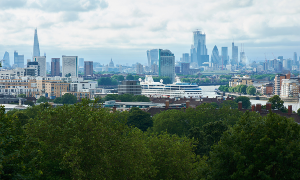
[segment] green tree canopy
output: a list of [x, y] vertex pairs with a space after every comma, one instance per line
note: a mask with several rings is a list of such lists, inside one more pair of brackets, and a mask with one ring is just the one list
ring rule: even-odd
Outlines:
[[246, 109], [250, 108], [251, 104], [250, 99], [248, 97], [242, 96], [240, 96], [236, 98], [235, 101], [237, 103], [240, 101], [242, 101], [242, 106], [245, 110]]
[[62, 98], [60, 97], [56, 97], [53, 102], [59, 104], [63, 103], [62, 102]]
[[130, 74], [129, 73], [126, 77], [126, 80], [134, 80], [134, 76]]
[[267, 101], [272, 103], [272, 109], [279, 109], [279, 110], [284, 108], [284, 102], [285, 101], [281, 100], [280, 96], [276, 95], [275, 95], [269, 99], [269, 100]]
[[254, 95], [256, 92], [256, 88], [255, 87], [251, 85], [252, 86], [248, 86], [246, 90], [247, 94], [252, 95]]
[[19, 94], [18, 97], [25, 98], [26, 98], [26, 94]]
[[129, 126], [133, 126], [138, 128], [142, 130], [142, 131], [146, 131], [148, 128], [153, 126], [153, 121], [151, 117], [150, 118], [150, 113], [148, 113], [136, 107], [132, 107], [134, 108], [130, 109], [127, 121], [127, 123]]
[[160, 82], [161, 78], [163, 80], [163, 84], [171, 84], [172, 82], [170, 78], [171, 77], [162, 76], [158, 76], [160, 77], [153, 77], [154, 82]]
[[248, 112], [244, 116], [233, 128], [223, 134], [221, 141], [213, 147], [213, 149], [210, 155], [209, 166], [210, 172], [207, 179], [300, 179], [300, 166], [299, 162], [300, 156], [300, 126], [291, 119], [275, 114], [271, 112], [265, 117], [258, 116], [253, 113]]
[[65, 93], [61, 98], [61, 103], [64, 104], [75, 104], [77, 101], [77, 97], [69, 93]]
[[96, 81], [98, 81], [98, 85], [118, 85], [118, 84], [117, 80], [107, 77], [101, 77], [101, 78]]
[[40, 96], [40, 97], [37, 101], [37, 103], [41, 103], [44, 102], [44, 103], [49, 101], [46, 97], [42, 96]]

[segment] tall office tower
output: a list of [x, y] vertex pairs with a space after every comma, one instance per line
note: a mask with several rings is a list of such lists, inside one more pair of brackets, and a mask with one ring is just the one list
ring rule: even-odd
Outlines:
[[283, 70], [283, 64], [280, 60], [278, 63], [278, 66], [277, 71], [281, 73]]
[[215, 45], [212, 51], [211, 60], [212, 66], [213, 64], [214, 69], [217, 69], [219, 65], [222, 65], [222, 62], [220, 62], [220, 57], [218, 49], [216, 45]]
[[52, 58], [51, 61], [51, 76], [60, 76], [60, 58]]
[[24, 55], [19, 55], [17, 51], [14, 51], [14, 63], [16, 66], [17, 67], [24, 68]]
[[295, 51], [294, 54], [293, 65], [298, 65], [297, 60], [297, 53]]
[[172, 83], [173, 82], [175, 81], [175, 57], [173, 53], [169, 50], [167, 50], [159, 49], [159, 76], [166, 76], [170, 78]]
[[74, 77], [78, 77], [78, 56], [62, 56], [62, 77], [65, 77], [70, 75]]
[[152, 64], [151, 67], [151, 71], [153, 74], [157, 74], [158, 72], [158, 65], [156, 64]]
[[158, 49], [150, 49], [152, 50], [147, 50], [147, 57], [148, 61], [148, 65], [150, 68], [152, 64], [158, 64]]
[[84, 67], [84, 58], [79, 58], [79, 67]]
[[32, 61], [28, 62], [27, 63], [27, 67], [30, 68], [34, 68], [35, 70], [34, 76], [40, 76], [40, 72], [38, 62], [33, 62], [35, 61], [31, 62]]
[[206, 59], [207, 61], [207, 57], [204, 55], [207, 55], [206, 40], [206, 34], [201, 32], [197, 30], [193, 32], [193, 39], [194, 43], [191, 47], [191, 51], [190, 49], [191, 55], [191, 62], [197, 62], [200, 67]]
[[190, 67], [190, 63], [181, 63], [181, 73], [184, 75], [189, 75]]
[[245, 52], [240, 52], [240, 63], [242, 66], [246, 66], [247, 62], [247, 58], [245, 54]]
[[51, 71], [51, 67], [50, 62], [46, 62], [46, 68], [47, 72], [50, 72]]
[[84, 61], [84, 76], [89, 76], [87, 75], [93, 76], [93, 61]]
[[9, 53], [6, 51], [4, 54], [3, 60], [5, 60], [1, 63], [3, 63], [2, 66], [3, 67], [10, 68], [10, 64]]
[[189, 61], [189, 53], [183, 53], [182, 57], [182, 61], [188, 63]]
[[287, 68], [288, 70], [292, 70], [292, 66], [293, 62], [292, 59], [287, 59]]
[[222, 47], [221, 58], [222, 64], [225, 68], [228, 63], [229, 61], [228, 51], [228, 47]]
[[238, 65], [238, 46], [234, 46], [234, 41], [232, 44], [232, 58], [231, 65]]
[[283, 60], [283, 56], [278, 56], [278, 59]]
[[39, 76], [44, 77], [46, 77], [47, 72], [46, 69], [46, 56], [40, 56], [36, 57], [33, 57], [33, 62], [38, 62], [39, 70], [40, 71]]
[[143, 67], [143, 65], [139, 63], [137, 63], [136, 66], [136, 73], [138, 74], [142, 74], [144, 72]]
[[39, 41], [38, 40], [37, 29], [35, 29], [34, 38], [33, 53], [33, 57], [39, 57], [40, 55]]

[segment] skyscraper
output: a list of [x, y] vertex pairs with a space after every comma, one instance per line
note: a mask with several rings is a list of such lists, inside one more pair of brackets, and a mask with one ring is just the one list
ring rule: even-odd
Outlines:
[[52, 58], [51, 61], [51, 76], [59, 76], [60, 74], [60, 58]]
[[17, 67], [24, 68], [24, 55], [19, 55], [17, 51], [14, 51], [14, 63], [16, 66]]
[[74, 77], [78, 77], [78, 56], [62, 56], [62, 77], [65, 77], [70, 75]]
[[297, 60], [297, 52], [294, 52], [293, 64], [296, 65], [298, 65]]
[[40, 55], [40, 51], [38, 38], [37, 33], [37, 29], [35, 29], [34, 38], [33, 53], [33, 57], [39, 57]]
[[212, 51], [211, 60], [212, 66], [213, 64], [214, 69], [218, 69], [216, 68], [223, 62], [220, 62], [220, 57], [218, 49], [216, 45], [215, 45]]
[[182, 61], [188, 63], [189, 61], [189, 53], [183, 53], [182, 57]]
[[1, 63], [3, 63], [2, 66], [3, 67], [9, 68], [10, 66], [9, 52], [8, 54], [7, 50], [4, 54], [3, 60], [5, 60]]
[[222, 61], [222, 65], [225, 67], [228, 63], [229, 59], [228, 52], [228, 47], [222, 47], [221, 58], [223, 59], [221, 59]]
[[46, 77], [47, 72], [46, 69], [46, 56], [40, 56], [36, 57], [33, 57], [33, 60], [34, 62], [38, 62], [39, 70], [40, 71], [39, 76]]
[[167, 50], [159, 49], [159, 76], [166, 76], [170, 78], [173, 83], [175, 80], [175, 57], [173, 53], [169, 50]]
[[79, 67], [84, 67], [84, 58], [79, 58]]
[[190, 67], [190, 63], [181, 63], [181, 73], [184, 75], [189, 75]]
[[232, 42], [232, 58], [231, 65], [238, 65], [238, 46], [234, 46], [234, 42]]
[[190, 54], [191, 52], [191, 62], [195, 62], [196, 63], [200, 66], [210, 58], [208, 57], [207, 56], [206, 39], [206, 34], [201, 32], [197, 30], [193, 32], [193, 40], [194, 42], [192, 46], [191, 47]]
[[147, 56], [148, 62], [148, 66], [151, 67], [151, 65], [159, 63], [158, 62], [158, 55], [159, 57], [158, 52], [160, 50], [156, 49], [150, 49], [152, 50], [147, 50]]
[[84, 61], [84, 76], [89, 76], [87, 75], [93, 76], [93, 61]]

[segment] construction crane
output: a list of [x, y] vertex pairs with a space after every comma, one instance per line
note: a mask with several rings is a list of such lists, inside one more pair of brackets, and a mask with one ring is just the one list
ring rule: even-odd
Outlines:
[[276, 59], [275, 55], [272, 53], [272, 54], [274, 57], [274, 59]]

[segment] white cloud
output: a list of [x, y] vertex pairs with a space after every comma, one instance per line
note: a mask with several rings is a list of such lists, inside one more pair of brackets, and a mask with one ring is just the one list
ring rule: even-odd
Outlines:
[[[122, 58], [129, 61], [146, 60], [145, 51], [150, 48], [167, 48], [174, 52], [177, 60], [182, 53], [189, 52], [190, 44], [192, 44], [192, 31], [196, 29], [203, 30], [207, 36], [207, 47], [210, 55], [213, 46], [217, 45], [219, 49], [223, 46], [230, 47], [233, 38], [237, 44], [245, 43], [245, 51], [250, 56], [260, 56], [262, 46], [283, 55], [292, 57], [292, 52], [299, 51], [300, 45], [299, 31], [300, 23], [300, 1], [288, 0], [214, 0], [208, 1], [190, 0], [186, 1], [178, 0], [145, 0], [141, 1], [131, 0], [77, 0], [30, 0], [26, 1], [18, 0], [19, 1], [0, 2], [1, 9], [0, 14], [0, 42], [5, 51], [6, 47], [13, 47], [18, 48], [28, 46], [28, 51], [23, 53], [29, 57], [32, 50], [34, 27], [38, 28], [41, 50], [51, 52], [59, 52], [64, 51], [81, 53], [81, 50], [86, 53], [82, 55], [91, 60], [96, 57], [100, 59], [112, 57]], [[93, 55], [87, 53], [88, 49], [98, 49], [101, 54]], [[63, 54], [46, 54], [58, 57]], [[118, 56], [118, 50], [123, 52], [122, 56]]]

